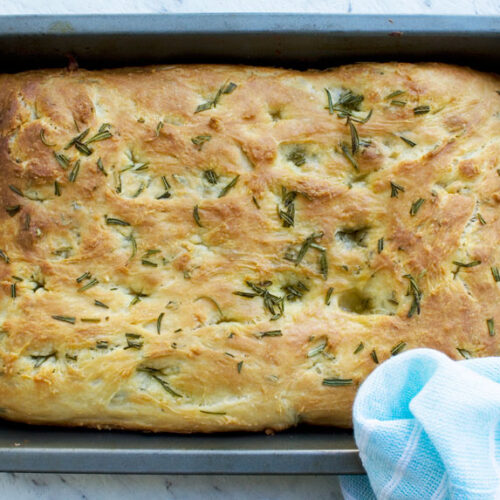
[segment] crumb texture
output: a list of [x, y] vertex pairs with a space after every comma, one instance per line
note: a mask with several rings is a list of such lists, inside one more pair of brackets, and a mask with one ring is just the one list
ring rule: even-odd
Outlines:
[[181, 432], [283, 429], [301, 422], [349, 427], [356, 388], [378, 364], [407, 349], [430, 346], [456, 359], [499, 355], [500, 315], [500, 78], [447, 64], [367, 63], [318, 72], [224, 65], [166, 66], [99, 71], [47, 70], [0, 76], [0, 417], [24, 422]]

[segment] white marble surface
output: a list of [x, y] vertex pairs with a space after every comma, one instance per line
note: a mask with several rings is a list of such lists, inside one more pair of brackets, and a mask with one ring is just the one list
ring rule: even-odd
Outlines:
[[[192, 500], [202, 498], [206, 500], [232, 499], [245, 500], [301, 500], [312, 496], [317, 500], [342, 498], [336, 478], [327, 476], [230, 476], [104, 475], [0, 473], [0, 499], [36, 500], [118, 500], [141, 499]], [[0, 0], [0, 14], [62, 13], [178, 12], [272, 12], [425, 14], [500, 15], [500, 0], [249, 0], [86, 0], [80, 3], [73, 0]]]

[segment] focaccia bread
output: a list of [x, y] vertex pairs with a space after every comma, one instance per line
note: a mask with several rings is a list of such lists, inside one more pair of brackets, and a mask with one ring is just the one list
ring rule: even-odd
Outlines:
[[500, 327], [500, 82], [498, 77], [446, 64], [356, 64], [326, 71], [300, 71], [240, 66], [165, 66], [99, 71], [47, 70], [0, 76], [0, 313], [0, 417], [34, 423], [183, 432], [283, 429], [300, 422], [350, 427], [352, 403], [358, 386], [377, 364], [405, 350], [427, 345], [456, 358], [498, 355]]

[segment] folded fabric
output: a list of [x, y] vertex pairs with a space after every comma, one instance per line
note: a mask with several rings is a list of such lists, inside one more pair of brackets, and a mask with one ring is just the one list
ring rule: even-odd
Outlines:
[[354, 435], [367, 476], [341, 476], [342, 491], [347, 500], [391, 499], [459, 499], [476, 500], [500, 498], [500, 357], [473, 359], [456, 362], [439, 352], [428, 349], [417, 349], [395, 356], [378, 367], [360, 387], [353, 407]]

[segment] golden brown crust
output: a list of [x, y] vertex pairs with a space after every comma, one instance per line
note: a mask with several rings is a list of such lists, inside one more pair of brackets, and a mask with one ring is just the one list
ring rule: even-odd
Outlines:
[[[356, 388], [377, 364], [391, 356], [391, 350], [429, 346], [454, 357], [498, 355], [499, 343], [491, 328], [500, 325], [499, 286], [493, 276], [500, 263], [500, 163], [500, 83], [498, 77], [446, 64], [357, 64], [320, 72], [234, 66], [168, 66], [91, 72], [52, 70], [0, 76], [0, 250], [1, 307], [0, 358], [0, 405], [3, 418], [29, 422], [181, 432], [280, 429], [299, 423], [351, 426], [350, 411]], [[353, 117], [362, 118], [374, 110], [367, 123], [352, 122], [361, 140], [351, 163], [353, 133], [336, 101], [349, 89], [364, 97]], [[197, 108], [213, 99], [222, 88], [215, 107], [195, 112]], [[79, 143], [66, 145], [86, 129], [91, 129]], [[334, 106], [330, 113], [325, 88], [329, 88]], [[405, 94], [386, 97], [398, 89]]]

